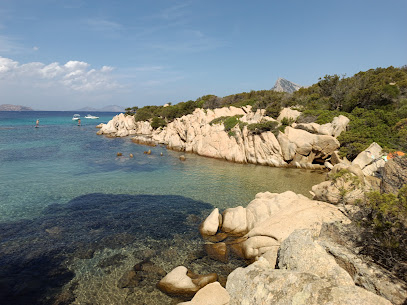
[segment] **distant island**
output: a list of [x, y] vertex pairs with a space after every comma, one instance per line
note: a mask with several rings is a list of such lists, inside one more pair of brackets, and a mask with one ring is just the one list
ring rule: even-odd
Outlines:
[[3, 104], [1, 105], [0, 106], [0, 111], [33, 111], [35, 110], [29, 107], [18, 105], [7, 104]]
[[109, 105], [102, 108], [84, 107], [80, 109], [78, 109], [74, 110], [79, 112], [81, 111], [84, 112], [124, 112], [124, 108], [120, 106], [114, 105]]

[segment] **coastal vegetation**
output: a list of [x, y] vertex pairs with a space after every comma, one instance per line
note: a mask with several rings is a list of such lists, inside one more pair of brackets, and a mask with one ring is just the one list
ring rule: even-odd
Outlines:
[[[253, 110], [264, 109], [266, 115], [277, 119], [282, 107], [293, 107], [301, 111], [302, 115], [297, 119], [297, 123], [304, 123], [315, 122], [321, 124], [331, 122], [334, 117], [341, 114], [347, 116], [350, 120], [349, 128], [338, 138], [341, 145], [340, 153], [351, 161], [374, 141], [388, 151], [400, 150], [407, 151], [407, 65], [400, 68], [393, 67], [372, 69], [358, 73], [350, 77], [336, 75], [327, 75], [319, 79], [317, 83], [306, 88], [302, 88], [292, 93], [278, 92], [271, 90], [265, 90], [245, 92], [222, 97], [218, 97], [214, 95], [205, 95], [194, 101], [181, 102], [173, 105], [136, 107], [126, 109], [126, 115], [134, 115], [136, 121], [151, 120], [153, 128], [159, 128], [164, 126], [175, 119], [191, 113], [197, 108], [211, 109], [229, 106], [241, 107], [251, 105]], [[258, 133], [278, 130], [274, 124], [266, 122], [247, 127], [251, 132]], [[238, 118], [222, 118], [228, 133], [237, 123], [242, 129], [242, 125]], [[282, 130], [291, 122], [282, 122]]]
[[384, 266], [394, 274], [407, 282], [407, 184], [398, 190], [398, 194], [374, 192], [367, 193], [364, 200], [359, 203], [359, 212], [353, 215], [353, 221], [357, 224], [357, 228], [355, 232], [359, 236], [357, 239], [362, 250], [362, 254], [372, 257], [375, 261]]

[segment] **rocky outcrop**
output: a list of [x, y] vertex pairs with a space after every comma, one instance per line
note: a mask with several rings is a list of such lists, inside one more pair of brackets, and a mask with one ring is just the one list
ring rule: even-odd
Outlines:
[[226, 289], [221, 286], [219, 282], [214, 282], [207, 285], [196, 293], [196, 294], [191, 301], [179, 303], [178, 305], [229, 305], [230, 297]]
[[327, 181], [325, 181], [312, 187], [313, 199], [328, 202], [334, 204], [353, 204], [359, 200], [363, 199], [366, 192], [379, 190], [380, 182], [380, 172], [386, 164], [381, 147], [376, 143], [372, 143], [367, 149], [359, 154], [351, 163], [345, 159], [343, 161], [333, 152], [331, 159], [335, 160], [335, 163], [327, 177]]
[[359, 154], [352, 162], [353, 165], [359, 165], [366, 177], [367, 176], [374, 176], [378, 172], [380, 168], [384, 167], [386, 161], [382, 158], [383, 156], [383, 152], [381, 147], [377, 143], [373, 142], [370, 146]]
[[[277, 137], [270, 131], [254, 134], [244, 125], [276, 120], [265, 115], [265, 109], [259, 109], [254, 113], [249, 105], [242, 108], [228, 107], [217, 109], [197, 109], [191, 114], [176, 119], [165, 127], [153, 130], [149, 122], [135, 122], [133, 117], [120, 114], [101, 127], [97, 134], [104, 134], [110, 136], [125, 136], [132, 135], [134, 142], [142, 144], [164, 144], [170, 149], [195, 153], [199, 155], [227, 160], [240, 163], [250, 163], [280, 167], [289, 165], [297, 167], [315, 169], [325, 168], [324, 162], [333, 152], [339, 148], [339, 143], [335, 138], [346, 126], [347, 122], [341, 117], [335, 118], [330, 127], [330, 134], [315, 134], [304, 130], [287, 127], [284, 133], [279, 133]], [[215, 118], [237, 116], [242, 123], [238, 124], [229, 131], [225, 131], [223, 123], [211, 123]], [[285, 107], [276, 122], [281, 122], [283, 118], [295, 119], [302, 113]]]
[[233, 271], [228, 277], [226, 288], [230, 297], [229, 305], [240, 304], [335, 304], [342, 305], [351, 304], [366, 305], [370, 304], [391, 305], [389, 301], [371, 292], [356, 286], [349, 274], [336, 263], [334, 258], [311, 238], [311, 232], [306, 230], [296, 230], [281, 245], [278, 265], [280, 269], [274, 269], [274, 265], [262, 257], [256, 262], [245, 268], [239, 268]]
[[296, 230], [286, 239], [282, 243], [280, 249], [280, 254], [278, 264], [279, 269], [286, 269], [313, 274], [323, 278], [328, 278], [336, 286], [350, 286], [354, 285], [353, 280], [349, 274], [337, 264], [334, 258], [330, 255], [328, 255], [324, 248], [313, 240], [309, 230]]
[[385, 165], [381, 173], [382, 175], [382, 179], [380, 187], [382, 192], [388, 193], [392, 193], [396, 194], [401, 187], [407, 183], [407, 157], [395, 157], [397, 158], [390, 159]]
[[330, 241], [321, 240], [317, 243], [322, 246], [335, 260], [351, 276], [353, 281], [356, 285], [383, 297], [392, 302], [393, 304], [402, 305], [407, 301], [407, 290], [406, 283], [396, 278], [383, 268], [357, 255], [345, 247]]
[[234, 247], [239, 243], [244, 259], [253, 260], [268, 252], [267, 256], [271, 262], [275, 264], [278, 249], [282, 241], [286, 238], [295, 230], [301, 228], [306, 228], [311, 229], [314, 234], [319, 234], [322, 223], [326, 222], [337, 221], [350, 222], [347, 218], [335, 207], [326, 203], [310, 200], [304, 196], [289, 191], [279, 194], [266, 192], [257, 194], [254, 200], [245, 208], [240, 207], [226, 209], [220, 216], [216, 209], [210, 214], [207, 220], [202, 224], [200, 232], [204, 238], [215, 235], [219, 231], [226, 233], [231, 236], [244, 236], [239, 242], [234, 243]]
[[[277, 194], [267, 193], [258, 193], [256, 197], [246, 208], [240, 207], [228, 209], [221, 214], [216, 208], [201, 225], [200, 232], [207, 241], [205, 248], [211, 258], [227, 262], [228, 253], [239, 254], [252, 262], [248, 267], [236, 269], [229, 274], [226, 284], [226, 290], [218, 283], [207, 284], [215, 280], [215, 276], [201, 280], [206, 286], [197, 292], [192, 300], [181, 304], [313, 304], [357, 304], [404, 305], [406, 288], [405, 283], [392, 277], [390, 273], [359, 255], [345, 246], [344, 237], [349, 221], [335, 206], [311, 200], [291, 192]], [[186, 295], [192, 295], [198, 286], [185, 267], [177, 267], [171, 272], [160, 283], [165, 282], [173, 287], [181, 287]], [[364, 175], [359, 165], [353, 165], [354, 175]], [[176, 293], [180, 293], [179, 288], [175, 288]]]
[[301, 112], [297, 110], [295, 110], [288, 108], [284, 108], [280, 113], [278, 117], [277, 116], [277, 121], [281, 122], [284, 118], [295, 121], [301, 114]]
[[346, 128], [350, 121], [346, 116], [340, 115], [339, 116], [334, 118], [332, 122], [333, 123], [329, 123], [321, 125], [316, 123], [307, 123], [295, 124], [296, 128], [305, 130], [311, 133], [325, 135], [329, 135], [334, 137], [338, 137], [342, 132], [346, 130]]
[[99, 135], [105, 135], [119, 137], [123, 137], [136, 134], [151, 135], [153, 130], [149, 122], [135, 122], [133, 116], [127, 116], [122, 113], [117, 115], [111, 120], [106, 124], [100, 124], [97, 126], [101, 129], [96, 133]]

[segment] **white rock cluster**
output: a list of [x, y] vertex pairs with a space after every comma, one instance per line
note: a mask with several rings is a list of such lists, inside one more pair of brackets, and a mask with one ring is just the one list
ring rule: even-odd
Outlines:
[[223, 232], [236, 236], [244, 236], [245, 238], [241, 245], [245, 259], [257, 259], [268, 251], [267, 256], [272, 264], [276, 261], [277, 253], [280, 243], [290, 235], [294, 230], [306, 228], [311, 230], [317, 236], [321, 227], [324, 222], [341, 221], [347, 223], [350, 221], [338, 210], [338, 208], [327, 203], [308, 199], [307, 197], [288, 191], [280, 194], [267, 192], [257, 194], [254, 200], [245, 208], [241, 206], [227, 209], [220, 215], [219, 210], [215, 209], [202, 224], [200, 230], [201, 234], [205, 237], [216, 234], [219, 231]]
[[[321, 125], [314, 123], [312, 133], [303, 129], [287, 127], [284, 133], [280, 132], [277, 137], [269, 131], [258, 134], [252, 134], [245, 125], [241, 130], [238, 125], [231, 129], [232, 134], [225, 131], [223, 124], [209, 124], [216, 118], [240, 115], [239, 121], [249, 124], [267, 121], [277, 121], [272, 118], [264, 115], [264, 110], [251, 111], [251, 105], [242, 108], [230, 107], [215, 109], [197, 109], [191, 114], [176, 119], [162, 129], [153, 130], [149, 122], [135, 122], [133, 117], [121, 114], [115, 117], [108, 123], [103, 125], [97, 133], [112, 136], [126, 136], [133, 135], [136, 142], [143, 143], [154, 143], [165, 144], [170, 149], [195, 153], [199, 155], [227, 160], [242, 163], [250, 163], [280, 167], [289, 165], [305, 168], [321, 168], [323, 161], [328, 158], [340, 145], [336, 138], [346, 127], [349, 121], [345, 116], [336, 117], [332, 123]], [[301, 113], [295, 110], [284, 108], [277, 119], [279, 123], [285, 118], [296, 119]], [[322, 164], [312, 164], [316, 158]]]
[[[385, 166], [386, 162], [383, 157], [384, 153], [382, 149], [377, 143], [373, 142], [367, 149], [362, 152], [350, 163], [347, 159], [342, 160], [338, 157], [330, 159], [336, 159], [329, 175], [330, 179], [312, 187], [313, 199], [328, 202], [334, 204], [344, 203], [345, 204], [354, 204], [356, 201], [364, 198], [364, 193], [373, 190], [379, 190], [380, 183], [380, 179], [376, 177], [380, 170]], [[337, 178], [332, 179], [336, 174]], [[342, 175], [338, 175], [342, 172]]]

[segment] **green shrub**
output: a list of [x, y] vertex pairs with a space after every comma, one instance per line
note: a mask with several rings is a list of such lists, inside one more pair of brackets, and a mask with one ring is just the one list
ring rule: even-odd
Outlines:
[[273, 103], [265, 108], [266, 109], [265, 114], [266, 115], [271, 117], [275, 119], [278, 117], [282, 109], [282, 108], [281, 104], [277, 103]]
[[360, 226], [360, 241], [362, 248], [362, 254], [368, 255], [378, 262], [394, 272], [403, 279], [407, 281], [407, 266], [405, 263], [407, 259], [407, 185], [404, 185], [399, 191], [397, 195], [384, 193], [374, 192], [366, 194], [366, 198], [359, 206], [361, 211], [354, 215], [354, 219]]
[[223, 125], [224, 123], [224, 127], [225, 131], [229, 131], [238, 124], [241, 123], [239, 119], [240, 118], [244, 115], [235, 115], [237, 116], [232, 116], [225, 119]]
[[236, 134], [230, 130], [238, 124], [241, 131], [242, 130], [244, 129], [242, 128], [248, 124], [239, 120], [244, 115], [237, 115], [233, 116], [224, 116], [216, 118], [209, 123], [211, 125], [218, 124], [222, 124], [224, 125], [224, 129], [227, 133], [228, 131], [229, 136], [233, 136]]
[[277, 126], [278, 126], [278, 122], [276, 121], [263, 121], [265, 122], [255, 123], [247, 125], [248, 130], [253, 134], [260, 134], [267, 131], [277, 132], [278, 131]]
[[349, 116], [349, 115], [343, 112], [338, 111], [322, 110], [314, 110], [308, 109], [304, 111], [303, 111], [299, 118], [298, 117], [297, 122], [302, 123], [310, 123], [310, 117], [315, 119], [311, 122], [315, 122], [319, 124], [322, 124], [331, 123], [334, 118], [342, 114], [342, 115]]
[[386, 112], [380, 109], [372, 110], [368, 110], [360, 108], [355, 108], [349, 116], [350, 118], [350, 122], [347, 131], [341, 134], [338, 138], [341, 144], [340, 152], [342, 156], [345, 156], [352, 161], [358, 154], [369, 146], [373, 142], [377, 143], [386, 150], [394, 149], [395, 150], [405, 150], [407, 147], [403, 147], [403, 144], [398, 133], [393, 131], [396, 118], [392, 112]]
[[158, 117], [154, 117], [151, 122], [151, 125], [153, 129], [156, 129], [161, 127], [165, 127], [167, 124], [166, 120], [162, 118]]

